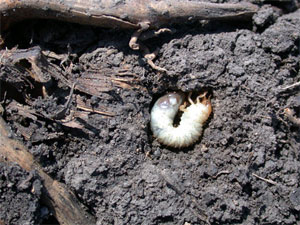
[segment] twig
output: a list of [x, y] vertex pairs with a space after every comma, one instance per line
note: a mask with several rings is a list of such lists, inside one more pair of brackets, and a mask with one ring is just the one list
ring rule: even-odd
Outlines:
[[81, 106], [77, 106], [77, 108], [78, 108], [85, 111], [96, 113], [103, 115], [112, 117], [116, 115], [115, 113], [109, 112], [100, 111], [88, 108]]
[[64, 118], [66, 113], [70, 106], [72, 101], [70, 100], [72, 100], [72, 96], [74, 92], [74, 89], [77, 83], [77, 82], [78, 81], [74, 82], [71, 88], [70, 93], [68, 97], [68, 99], [66, 103], [63, 108], [52, 117], [54, 119], [60, 119]]
[[253, 176], [259, 179], [264, 181], [273, 185], [277, 185], [277, 183], [269, 179], [268, 179], [261, 177], [254, 173], [252, 173]]
[[300, 81], [298, 82], [297, 82], [291, 85], [281, 88], [281, 90], [286, 90], [292, 88], [294, 88], [300, 86]]
[[[251, 20], [252, 16], [260, 9], [255, 5], [248, 3], [238, 3], [234, 4], [224, 3], [212, 3], [184, 0], [166, 0], [162, 1], [150, 0], [130, 0], [124, 1], [120, 4], [114, 0], [99, 1], [88, 0], [84, 1], [70, 0], [66, 1], [56, 0], [22, 0], [24, 1], [12, 0], [8, 1], [0, 0], [0, 13], [1, 17], [0, 26], [3, 25], [3, 30], [8, 29], [11, 24], [26, 19], [37, 19], [37, 18], [61, 20], [83, 24], [93, 25], [102, 27], [132, 29], [136, 30], [133, 34], [129, 43], [130, 48], [144, 52], [138, 40], [142, 33], [148, 29], [158, 30], [157, 32], [145, 33], [141, 39], [147, 39], [150, 37], [156, 36], [164, 32], [172, 32], [169, 28], [163, 28], [173, 23], [185, 23], [191, 20], [234, 20]], [[166, 72], [165, 69], [155, 65], [152, 58], [146, 58], [148, 63], [152, 68], [161, 72]]]
[[148, 23], [150, 29], [158, 29], [168, 26], [172, 23], [183, 24], [191, 20], [214, 20], [218, 19], [227, 20], [251, 20], [252, 16], [258, 11], [259, 7], [253, 4], [247, 3], [238, 3], [234, 4], [224, 3], [211, 3], [195, 1], [181, 0], [166, 0], [162, 1], [148, 0], [139, 1], [135, 0], [129, 0], [120, 2], [113, 0], [100, 1], [88, 0], [84, 1], [70, 0], [66, 1], [56, 0], [25, 0], [21, 1], [17, 0], [0, 0], [1, 25], [3, 30], [7, 29], [12, 23], [27, 19], [38, 19], [36, 18], [63, 20], [71, 22], [98, 26], [112, 28], [134, 29], [136, 30], [141, 28], [140, 23]]

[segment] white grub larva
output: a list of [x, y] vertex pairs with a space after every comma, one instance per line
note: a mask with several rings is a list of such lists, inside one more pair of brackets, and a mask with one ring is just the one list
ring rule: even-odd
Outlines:
[[[212, 110], [210, 100], [206, 98], [206, 93], [197, 97], [195, 104], [191, 98], [191, 93], [189, 94], [188, 99], [190, 106], [184, 108], [186, 104], [182, 105], [184, 98], [183, 94], [174, 93], [170, 93], [159, 98], [155, 103], [151, 111], [151, 129], [155, 138], [161, 143], [170, 147], [179, 148], [186, 147], [194, 143], [198, 140], [202, 133], [202, 129], [203, 125], [208, 118]], [[179, 109], [183, 112], [179, 125], [176, 127], [173, 126], [174, 119]]]

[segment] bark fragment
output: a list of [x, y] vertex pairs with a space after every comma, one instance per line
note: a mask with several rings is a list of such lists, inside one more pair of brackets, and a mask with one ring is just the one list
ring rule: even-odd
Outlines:
[[0, 6], [1, 24], [3, 29], [7, 29], [12, 23], [27, 19], [41, 18], [46, 19], [53, 19], [112, 28], [135, 29], [139, 29], [139, 23], [148, 22], [150, 27], [155, 29], [174, 23], [178, 23], [187, 22], [192, 19], [218, 19], [222, 20], [227, 19], [250, 19], [254, 13], [258, 10], [258, 7], [252, 4], [243, 3], [231, 4], [220, 4], [181, 0], [166, 0], [162, 1], [148, 0], [127, 0], [115, 1], [111, 0], [101, 1], [96, 1], [90, 0], [84, 1], [68, 0], [64, 1], [58, 0], [0, 0]]

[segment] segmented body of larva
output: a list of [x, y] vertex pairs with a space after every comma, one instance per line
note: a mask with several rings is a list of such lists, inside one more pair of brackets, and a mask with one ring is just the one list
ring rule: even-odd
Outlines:
[[[187, 98], [191, 105], [186, 108], [182, 108], [181, 104], [183, 103], [184, 98], [183, 94], [174, 93], [170, 93], [164, 96], [163, 96], [157, 100], [153, 107], [151, 111], [151, 129], [154, 135], [160, 143], [173, 147], [178, 148], [186, 147], [194, 143], [198, 140], [202, 133], [202, 129], [203, 125], [208, 118], [212, 110], [210, 101], [205, 96], [206, 94], [198, 96], [195, 104], [191, 99], [191, 92]], [[179, 109], [183, 111], [180, 123], [176, 128], [173, 124], [174, 119]], [[200, 98], [202, 100], [200, 103]]]

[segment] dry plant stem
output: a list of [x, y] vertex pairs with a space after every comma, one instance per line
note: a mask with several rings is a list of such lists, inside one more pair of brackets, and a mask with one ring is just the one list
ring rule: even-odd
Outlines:
[[97, 0], [88, 0], [84, 1], [72, 0], [0, 0], [0, 12], [2, 29], [6, 29], [12, 23], [26, 19], [44, 18], [45, 19], [53, 19], [111, 28], [140, 29], [139, 23], [148, 23], [150, 29], [158, 29], [171, 24], [169, 23], [180, 23], [189, 21], [191, 19], [205, 19], [209, 20], [216, 19], [222, 20], [229, 19], [249, 20], [258, 9], [258, 7], [250, 3], [222, 4], [183, 0], [166, 0], [162, 1], [150, 0], [107, 0], [103, 1]]
[[91, 112], [106, 116], [112, 117], [115, 116], [115, 113], [109, 112], [105, 112], [97, 110], [95, 110], [81, 106], [77, 106], [77, 108], [88, 112]]
[[293, 84], [282, 88], [281, 90], [285, 90], [293, 88], [300, 86], [300, 82], [297, 82]]
[[28, 152], [26, 148], [21, 142], [14, 140], [10, 137], [9, 129], [0, 115], [0, 160], [4, 160], [9, 162], [16, 163], [20, 166], [27, 171], [36, 170], [43, 181], [44, 189], [45, 189], [42, 193], [42, 198], [44, 202], [49, 208], [52, 212], [60, 224], [69, 225], [79, 224], [83, 225], [88, 224], [96, 224], [95, 218], [84, 210], [82, 206], [73, 193], [63, 184], [59, 182], [54, 180], [42, 170], [42, 168], [34, 159], [31, 153]]
[[253, 176], [259, 179], [264, 181], [273, 185], [277, 185], [277, 183], [269, 179], [268, 179], [261, 177], [254, 173], [252, 173]]
[[62, 109], [56, 113], [53, 117], [53, 119], [63, 119], [65, 116], [67, 111], [70, 107], [72, 101], [72, 97], [74, 92], [75, 87], [78, 82], [76, 81], [75, 81], [72, 86], [70, 92], [69, 97], [68, 95], [68, 99], [63, 108], [64, 109]]

